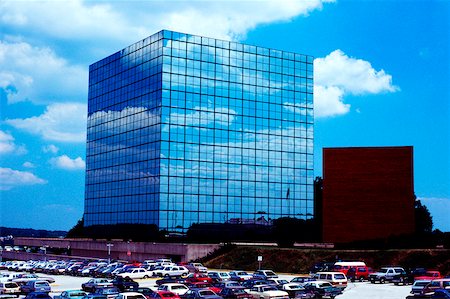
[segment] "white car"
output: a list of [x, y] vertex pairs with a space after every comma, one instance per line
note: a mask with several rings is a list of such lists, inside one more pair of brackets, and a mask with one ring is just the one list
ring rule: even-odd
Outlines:
[[269, 299], [273, 298], [282, 299], [289, 299], [289, 295], [287, 292], [279, 290], [275, 287], [270, 285], [258, 285], [253, 287], [247, 292], [251, 295], [256, 299]]
[[119, 293], [116, 298], [117, 299], [146, 299], [146, 298], [143, 294], [136, 292], [126, 292], [122, 293]]
[[132, 279], [145, 279], [149, 278], [153, 276], [153, 272], [148, 270], [144, 268], [133, 268], [123, 272], [116, 275], [119, 276], [124, 277], [122, 278], [128, 277]]
[[162, 269], [152, 271], [155, 276], [165, 277], [176, 276], [185, 276], [189, 274], [189, 270], [186, 267], [182, 266], [167, 266]]
[[0, 283], [0, 294], [12, 294], [18, 296], [19, 296], [20, 292], [20, 288], [18, 284], [14, 282], [4, 282]]
[[158, 287], [158, 290], [163, 291], [169, 291], [178, 295], [181, 296], [185, 295], [189, 290], [189, 289], [186, 285], [178, 283], [166, 283], [168, 284], [163, 284]]
[[191, 266], [194, 267], [195, 271], [198, 272], [203, 273], [207, 273], [207, 271], [208, 269], [200, 263], [190, 263]]

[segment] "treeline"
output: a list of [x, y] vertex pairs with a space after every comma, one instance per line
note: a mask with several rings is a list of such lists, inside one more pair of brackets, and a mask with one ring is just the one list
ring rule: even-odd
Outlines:
[[0, 227], [0, 237], [5, 237], [9, 236], [18, 237], [26, 237], [49, 238], [54, 238], [65, 237], [67, 233], [67, 231], [63, 231], [57, 230], [54, 231], [50, 230], [39, 230], [28, 228], [18, 228]]

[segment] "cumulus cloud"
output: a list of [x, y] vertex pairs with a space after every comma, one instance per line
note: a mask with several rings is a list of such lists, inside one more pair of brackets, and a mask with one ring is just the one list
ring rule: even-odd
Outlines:
[[16, 187], [26, 186], [27, 185], [46, 184], [47, 181], [38, 177], [31, 172], [14, 170], [9, 168], [0, 168], [0, 190], [9, 190]]
[[70, 170], [80, 170], [85, 169], [85, 161], [80, 157], [78, 157], [74, 159], [72, 159], [66, 155], [62, 155], [57, 157], [50, 160], [50, 163], [56, 167], [63, 169]]
[[42, 151], [45, 153], [51, 153], [56, 154], [59, 150], [60, 149], [56, 146], [52, 144], [42, 147]]
[[28, 168], [35, 168], [35, 165], [32, 163], [28, 161], [26, 162], [24, 162], [22, 166]]
[[5, 154], [10, 154], [10, 153], [19, 155], [24, 154], [27, 152], [25, 146], [21, 145], [16, 145], [14, 141], [15, 140], [13, 136], [12, 135], [1, 130], [0, 131], [0, 155]]
[[[63, 39], [79, 39], [116, 40], [130, 42], [129, 38], [144, 37], [162, 29], [167, 29], [220, 38], [231, 39], [241, 38], [250, 30], [259, 25], [275, 22], [288, 21], [300, 15], [306, 15], [315, 10], [321, 9], [326, 2], [335, 2], [331, 0], [310, 0], [306, 1], [288, 0], [280, 2], [276, 0], [256, 1], [246, 1], [237, 3], [236, 1], [202, 1], [198, 2], [184, 1], [137, 2], [130, 6], [128, 2], [96, 3], [78, 0], [61, 2], [22, 1], [4, 1], [0, 15], [0, 22], [15, 28], [29, 27], [42, 34]], [[48, 25], [51, 20], [52, 26]]]
[[84, 67], [71, 65], [64, 59], [57, 56], [51, 49], [35, 47], [25, 42], [17, 41], [10, 42], [4, 41], [0, 41], [0, 86], [6, 93], [9, 104], [22, 101], [31, 101], [37, 103], [48, 103], [55, 100], [62, 101], [75, 100], [87, 97], [87, 71]]
[[348, 56], [341, 50], [336, 50], [323, 58], [316, 58], [314, 62], [315, 85], [314, 89], [315, 95], [315, 117], [325, 117], [346, 114], [350, 109], [350, 104], [344, 103], [344, 96], [348, 94], [357, 95], [376, 94], [386, 92], [394, 92], [400, 89], [392, 83], [392, 76], [388, 74], [382, 69], [378, 71], [373, 68], [370, 62], [360, 59], [353, 58]]
[[7, 119], [6, 123], [18, 129], [20, 129], [30, 133], [38, 135], [47, 140], [66, 142], [85, 142], [86, 118], [87, 118], [86, 105], [78, 103], [56, 103], [48, 106], [43, 114], [25, 119]]

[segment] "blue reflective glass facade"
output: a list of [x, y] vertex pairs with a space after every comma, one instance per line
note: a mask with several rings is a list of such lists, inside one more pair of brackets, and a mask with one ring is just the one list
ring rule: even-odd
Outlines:
[[161, 229], [178, 230], [187, 229], [192, 223], [217, 222], [250, 222], [263, 217], [267, 220], [288, 216], [305, 219], [313, 217], [313, 58], [310, 56], [163, 30], [90, 66], [86, 170], [85, 225], [128, 223], [157, 224]]

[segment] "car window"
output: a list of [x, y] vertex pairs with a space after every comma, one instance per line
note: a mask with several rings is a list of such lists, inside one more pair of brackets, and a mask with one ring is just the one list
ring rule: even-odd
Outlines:
[[443, 287], [446, 288], [450, 287], [450, 281], [443, 281]]
[[334, 278], [338, 280], [340, 280], [345, 279], [345, 278], [344, 274], [334, 274]]

